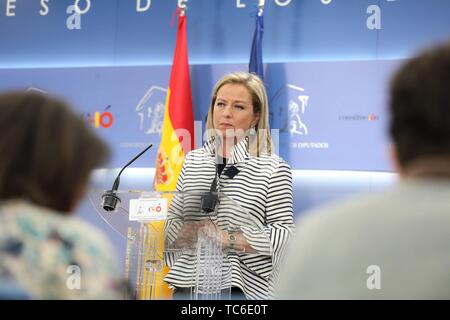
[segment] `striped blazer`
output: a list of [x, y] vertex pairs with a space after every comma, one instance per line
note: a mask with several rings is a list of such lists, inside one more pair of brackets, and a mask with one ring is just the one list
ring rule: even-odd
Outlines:
[[[289, 165], [277, 155], [263, 154], [257, 157], [248, 153], [248, 140], [242, 139], [231, 151], [229, 159], [218, 180], [218, 190], [237, 203], [245, 210], [240, 212], [225, 209], [226, 204], [219, 203], [217, 214], [217, 225], [224, 230], [230, 224], [249, 226], [241, 228], [247, 241], [259, 253], [243, 253], [231, 251], [226, 252], [223, 264], [231, 274], [231, 283], [223, 284], [224, 288], [229, 285], [241, 288], [248, 299], [273, 299], [273, 286], [288, 241], [294, 229], [293, 212], [292, 177]], [[177, 191], [186, 192], [208, 192], [216, 174], [215, 153], [215, 143], [213, 139], [206, 142], [203, 147], [192, 151], [187, 154], [177, 182]], [[172, 287], [189, 287], [194, 286], [193, 280], [196, 269], [196, 255], [185, 252], [177, 254], [166, 254], [165, 258], [170, 270], [164, 279]], [[198, 200], [190, 209], [187, 198], [180, 202], [174, 199], [165, 224], [165, 231], [167, 239], [174, 240], [178, 231], [191, 211], [198, 211]], [[239, 171], [234, 177], [230, 178], [225, 174], [232, 165]], [[265, 235], [267, 249], [258, 234]], [[255, 232], [255, 228], [260, 231]]]

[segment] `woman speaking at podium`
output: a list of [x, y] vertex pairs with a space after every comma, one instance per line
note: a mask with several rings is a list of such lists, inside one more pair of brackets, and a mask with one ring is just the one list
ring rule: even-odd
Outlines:
[[[231, 299], [269, 299], [273, 297], [273, 285], [287, 241], [294, 228], [293, 215], [292, 178], [289, 165], [273, 152], [268, 116], [268, 100], [264, 85], [259, 77], [251, 73], [238, 72], [226, 75], [215, 84], [207, 119], [207, 140], [203, 147], [192, 151], [186, 156], [181, 173], [177, 182], [177, 192], [202, 192], [207, 194], [218, 191], [231, 199], [243, 209], [226, 218], [227, 212], [217, 211], [217, 219], [208, 219], [198, 222], [187, 222], [184, 210], [170, 210], [165, 227], [167, 237], [172, 239], [181, 246], [196, 241], [198, 229], [206, 223], [212, 223], [219, 229], [222, 249], [234, 249], [227, 252], [231, 275]], [[182, 257], [170, 254], [165, 257], [170, 269], [165, 279], [174, 290], [174, 299], [187, 298], [192, 286], [192, 274], [195, 270], [196, 259], [193, 255], [183, 254]], [[260, 249], [257, 241], [252, 241], [252, 236], [246, 232], [246, 228], [231, 232], [224, 227], [226, 219], [251, 224], [255, 221], [260, 224], [262, 234], [266, 237], [269, 250]], [[203, 210], [210, 213], [214, 208], [207, 209]]]

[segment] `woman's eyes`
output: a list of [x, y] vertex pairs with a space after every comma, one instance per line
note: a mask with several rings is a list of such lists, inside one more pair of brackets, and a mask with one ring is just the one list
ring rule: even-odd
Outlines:
[[[239, 110], [243, 110], [246, 108], [242, 105], [234, 105], [233, 107]], [[226, 104], [222, 102], [218, 102], [216, 105], [218, 106], [216, 107], [225, 107], [226, 105]]]

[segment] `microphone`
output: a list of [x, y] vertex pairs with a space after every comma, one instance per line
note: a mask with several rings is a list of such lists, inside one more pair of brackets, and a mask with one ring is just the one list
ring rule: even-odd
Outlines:
[[[220, 201], [217, 192], [217, 187], [219, 176], [219, 165], [217, 159], [217, 151], [216, 153], [215, 176], [210, 187], [210, 188], [209, 192], [205, 193], [201, 196], [201, 207], [202, 211], [209, 214], [209, 213], [214, 212], [217, 205]], [[222, 162], [226, 159], [222, 158]]]
[[217, 192], [217, 184], [218, 176], [217, 173], [211, 185], [210, 190], [208, 193], [204, 193], [201, 197], [201, 207], [203, 211], [203, 212], [208, 213], [214, 212], [215, 208], [219, 202], [219, 200]]
[[[217, 204], [220, 203], [217, 193], [218, 173], [218, 165], [216, 165], [216, 175], [211, 185], [209, 193], [206, 193], [202, 195], [201, 201], [202, 205], [201, 206], [203, 211], [207, 213], [213, 212], [214, 211]], [[232, 165], [224, 172], [224, 176], [225, 175], [231, 179], [232, 179], [241, 171], [238, 169], [233, 165]]]
[[119, 186], [120, 180], [120, 176], [121, 174], [124, 170], [126, 168], [136, 160], [144, 153], [152, 147], [152, 144], [151, 144], [147, 147], [137, 155], [131, 160], [121, 169], [114, 182], [111, 190], [107, 190], [102, 196], [102, 206], [104, 210], [109, 212], [112, 211], [116, 211], [117, 207], [117, 204], [121, 202], [121, 199], [117, 196], [116, 192]]

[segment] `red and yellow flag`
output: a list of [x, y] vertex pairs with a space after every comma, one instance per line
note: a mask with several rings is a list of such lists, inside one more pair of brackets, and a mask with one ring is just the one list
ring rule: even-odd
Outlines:
[[[154, 186], [156, 191], [174, 191], [183, 163], [185, 156], [194, 146], [194, 119], [193, 114], [189, 70], [186, 30], [186, 16], [179, 11], [177, 35], [176, 43], [168, 91], [166, 101], [166, 105], [163, 123], [161, 142], [157, 154], [155, 180]], [[139, 293], [138, 297], [142, 299], [170, 299], [172, 295], [168, 285], [162, 280], [169, 270], [165, 266], [161, 272], [153, 273], [144, 271], [143, 282], [157, 283], [153, 286], [147, 286]], [[164, 249], [164, 221], [155, 221], [147, 225], [152, 233], [158, 235], [157, 247], [157, 256], [162, 257]], [[145, 260], [152, 260], [151, 252], [155, 253], [154, 249], [151, 244], [151, 238], [146, 246], [151, 250], [146, 250], [149, 255]]]
[[193, 114], [189, 70], [186, 31], [186, 16], [181, 14], [178, 18], [178, 25], [176, 45], [167, 96], [165, 113], [163, 123], [161, 143], [158, 150], [156, 162], [155, 189], [158, 191], [171, 191], [175, 190], [177, 180], [180, 173], [185, 155], [194, 147], [194, 119]]

